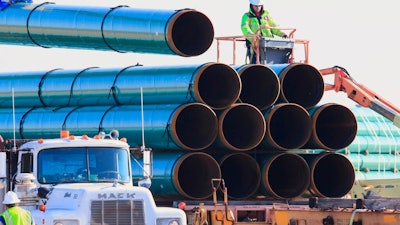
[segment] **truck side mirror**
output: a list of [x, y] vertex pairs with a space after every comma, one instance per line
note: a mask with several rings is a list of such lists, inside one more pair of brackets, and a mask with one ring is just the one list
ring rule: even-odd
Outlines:
[[21, 157], [21, 173], [29, 173], [33, 172], [33, 154], [31, 153], [23, 153]]

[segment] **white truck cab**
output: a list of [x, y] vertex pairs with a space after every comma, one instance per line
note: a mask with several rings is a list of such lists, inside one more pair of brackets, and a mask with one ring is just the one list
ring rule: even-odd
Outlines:
[[5, 192], [9, 190], [15, 191], [21, 200], [20, 206], [30, 210], [37, 224], [54, 225], [111, 224], [120, 225], [146, 224], [169, 225], [186, 225], [186, 215], [182, 209], [163, 207], [157, 207], [150, 191], [144, 187], [133, 186], [131, 171], [130, 150], [128, 144], [114, 135], [113, 138], [104, 138], [104, 134], [91, 138], [84, 136], [72, 136], [68, 134], [56, 139], [40, 139], [24, 143], [16, 150], [5, 150], [0, 150], [0, 200], [3, 198]]

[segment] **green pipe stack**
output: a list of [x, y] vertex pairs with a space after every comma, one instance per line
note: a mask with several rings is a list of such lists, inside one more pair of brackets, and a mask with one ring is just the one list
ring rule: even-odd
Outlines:
[[[393, 125], [392, 121], [391, 121], [379, 114], [368, 108], [354, 107], [352, 110], [357, 118], [358, 128], [357, 135], [352, 143], [345, 148], [337, 151], [344, 154], [353, 163], [356, 174], [356, 184], [367, 190], [373, 188], [382, 188], [378, 194], [398, 196], [398, 193], [390, 193], [390, 189], [397, 190], [393, 188], [399, 186], [400, 172], [399, 174], [400, 159], [399, 155], [400, 143], [400, 129]], [[387, 194], [385, 190], [389, 191]]]

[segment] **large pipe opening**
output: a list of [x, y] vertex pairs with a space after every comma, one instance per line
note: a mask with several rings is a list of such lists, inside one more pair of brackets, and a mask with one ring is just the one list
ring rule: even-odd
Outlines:
[[176, 165], [173, 175], [177, 190], [185, 197], [192, 199], [205, 199], [210, 197], [213, 193], [213, 189], [211, 185], [211, 180], [214, 178], [221, 178], [221, 173], [219, 165], [215, 159], [209, 155], [204, 153], [191, 153], [184, 156], [179, 159]]
[[344, 106], [338, 104], [330, 103], [321, 106], [310, 111], [312, 122], [312, 134], [310, 140], [306, 146], [308, 148], [321, 148], [327, 150], [336, 150], [345, 148], [353, 142], [357, 134], [357, 121], [354, 115], [350, 109]]
[[101, 50], [110, 50], [118, 52], [129, 52], [163, 54], [173, 54], [187, 57], [200, 55], [208, 50], [214, 40], [214, 28], [208, 17], [202, 13], [192, 9], [174, 10], [150, 9], [135, 9], [124, 6], [110, 7], [66, 6], [55, 4], [44, 3], [40, 4], [13, 4], [3, 9], [0, 15], [0, 26], [5, 27], [0, 32], [0, 42], [8, 44], [38, 46], [48, 48], [52, 47], [63, 48]]
[[310, 169], [311, 171], [311, 181], [310, 186], [313, 194], [319, 197], [342, 197], [349, 193], [352, 188], [355, 181], [355, 173], [354, 168], [350, 160], [343, 155], [336, 153], [329, 152], [317, 156], [311, 163]]
[[172, 50], [182, 56], [196, 56], [200, 55], [208, 50], [211, 45], [213, 41], [214, 35], [214, 31], [213, 26], [209, 18], [202, 13], [197, 11], [191, 10], [182, 10], [173, 16], [168, 27], [167, 40]]
[[218, 118], [219, 120], [219, 140], [223, 146], [229, 149], [237, 151], [245, 151], [250, 150], [254, 148], [261, 143], [265, 134], [265, 121], [261, 111], [254, 106], [246, 103], [238, 103], [232, 105], [223, 111], [221, 113]]
[[199, 101], [204, 103], [208, 105], [212, 108], [217, 110], [224, 109], [238, 100], [241, 92], [242, 86], [238, 73], [231, 67], [225, 64], [217, 63], [208, 63], [201, 67], [197, 73], [202, 75], [194, 77], [194, 93]]
[[261, 185], [264, 190], [267, 194], [271, 195], [276, 198], [281, 199], [289, 199], [297, 197], [304, 193], [307, 188], [308, 188], [310, 179], [310, 173], [308, 165], [306, 161], [300, 156], [296, 154], [288, 153], [282, 153], [271, 156], [268, 156], [264, 161], [261, 166], [261, 174], [262, 180]]
[[233, 153], [224, 156], [220, 161], [220, 167], [223, 179], [228, 190], [228, 197], [234, 199], [243, 199], [248, 198], [255, 194], [259, 187], [261, 177], [260, 172], [259, 166], [254, 158], [249, 155], [245, 153]]
[[324, 81], [320, 72], [314, 67], [310, 65], [306, 64], [290, 64], [279, 74], [281, 85], [280, 99], [284, 102], [296, 103], [306, 108], [306, 109], [315, 106], [321, 99], [323, 95], [324, 91]]
[[241, 66], [235, 69], [238, 71], [242, 84], [242, 89], [239, 100], [243, 103], [247, 103], [251, 104], [255, 106], [261, 110], [265, 110], [276, 102], [279, 96], [280, 86], [278, 77], [274, 71], [268, 67], [263, 65], [247, 64], [248, 65]]
[[264, 147], [272, 147], [281, 150], [286, 150], [299, 148], [305, 144], [309, 140], [311, 133], [311, 119], [308, 112], [304, 108], [297, 104], [291, 103], [282, 103], [273, 106], [269, 111], [264, 114], [265, 119], [266, 123], [266, 130], [265, 137], [263, 143]]
[[218, 134], [218, 120], [215, 113], [212, 109], [205, 105], [200, 103], [190, 103], [182, 106], [177, 109], [174, 113], [172, 117], [171, 126], [172, 127], [171, 132], [174, 139], [177, 144], [185, 149], [190, 150], [201, 150], [206, 148], [210, 146], [215, 140]]

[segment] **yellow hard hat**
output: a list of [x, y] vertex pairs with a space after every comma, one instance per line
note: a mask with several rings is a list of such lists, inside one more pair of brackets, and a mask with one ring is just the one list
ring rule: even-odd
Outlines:
[[262, 6], [264, 4], [263, 0], [249, 0], [250, 4], [258, 6]]
[[15, 204], [20, 202], [20, 200], [15, 192], [11, 191], [9, 191], [5, 194], [4, 199], [4, 201], [2, 203], [6, 205], [11, 204]]

